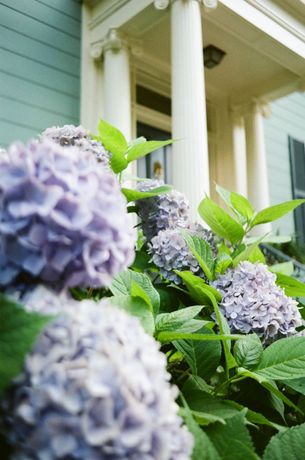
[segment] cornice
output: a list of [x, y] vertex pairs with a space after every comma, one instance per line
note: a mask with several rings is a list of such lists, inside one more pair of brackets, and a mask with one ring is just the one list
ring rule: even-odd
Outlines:
[[118, 10], [128, 3], [130, 1], [128, 0], [112, 0], [109, 6], [102, 11], [102, 12], [98, 14], [91, 20], [89, 24], [89, 28], [92, 29], [96, 27], [99, 24], [104, 21], [111, 16]]
[[246, 0], [246, 2], [253, 6], [257, 9], [263, 13], [287, 31], [292, 34], [296, 37], [305, 42], [305, 34], [298, 30], [290, 24], [282, 17], [272, 8], [265, 3], [261, 3], [260, 1], [256, 0]]

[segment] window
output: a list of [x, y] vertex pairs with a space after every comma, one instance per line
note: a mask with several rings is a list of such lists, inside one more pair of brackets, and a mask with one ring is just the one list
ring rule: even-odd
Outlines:
[[[293, 198], [297, 199], [301, 198], [305, 198], [305, 147], [304, 142], [299, 141], [289, 136], [289, 148], [291, 169], [292, 185], [292, 190]], [[294, 211], [295, 226], [295, 230], [296, 238], [298, 243], [304, 245], [305, 243], [305, 205], [302, 205]]]
[[[162, 179], [166, 183], [171, 183], [171, 168], [170, 164], [171, 158], [171, 145], [169, 145], [151, 153], [145, 157], [138, 160], [138, 176], [144, 178], [144, 177], [151, 178]], [[148, 140], [166, 140], [171, 138], [171, 134], [169, 133], [142, 123], [137, 123], [137, 137], [143, 136]]]

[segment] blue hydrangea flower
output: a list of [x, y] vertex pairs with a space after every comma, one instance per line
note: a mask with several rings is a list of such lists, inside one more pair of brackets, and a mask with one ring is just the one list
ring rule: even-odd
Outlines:
[[[170, 376], [166, 370], [166, 358], [159, 350], [159, 344], [145, 333], [137, 319], [110, 305], [105, 300], [98, 304], [90, 300], [79, 302], [71, 300], [58, 308], [63, 312], [41, 335], [26, 361], [24, 372], [15, 382], [3, 404], [8, 440], [17, 449], [13, 460], [69, 460], [74, 459], [87, 460], [190, 460], [193, 442], [191, 436], [177, 414], [178, 407], [175, 401], [177, 390], [169, 384]], [[44, 302], [41, 312], [48, 311]]]
[[47, 129], [42, 133], [40, 137], [42, 140], [47, 139], [51, 140], [65, 147], [68, 146], [75, 146], [81, 150], [85, 152], [89, 152], [95, 155], [95, 156], [104, 166], [108, 166], [110, 157], [110, 153], [106, 151], [102, 144], [99, 142], [90, 138], [89, 134], [87, 130], [81, 126], [67, 125], [62, 126], [64, 127], [52, 127]]
[[[181, 228], [178, 227], [174, 228], [169, 228], [159, 231], [157, 235], [153, 237], [148, 245], [148, 251], [151, 256], [151, 261], [160, 269], [160, 273], [167, 279], [174, 282], [176, 284], [181, 284], [182, 280], [174, 271], [190, 270], [195, 274], [204, 278], [205, 278], [204, 274], [198, 262], [191, 252], [182, 235]], [[215, 254], [216, 249], [214, 237], [211, 231], [205, 229], [198, 224], [190, 224], [186, 229], [191, 235], [200, 237], [210, 244], [210, 245]]]
[[134, 234], [131, 222], [126, 210], [126, 202], [117, 179], [114, 174], [98, 164], [94, 156], [73, 147], [66, 149], [50, 141], [37, 142], [31, 141], [26, 145], [19, 143], [12, 144], [8, 151], [8, 157], [0, 162], [0, 285], [5, 286], [11, 284], [18, 276], [24, 273], [49, 283], [67, 286], [104, 286], [109, 284], [115, 275], [127, 267], [134, 259]]
[[213, 283], [214, 287], [218, 289], [222, 295], [222, 300], [219, 306], [222, 312], [226, 318], [232, 331], [245, 333], [247, 334], [253, 332], [258, 334], [262, 338], [264, 342], [269, 342], [278, 338], [288, 336], [296, 333], [296, 328], [302, 325], [302, 321], [300, 313], [297, 307], [297, 302], [291, 298], [286, 296], [283, 290], [275, 284], [276, 276], [264, 265], [259, 263], [253, 264], [246, 261], [241, 263], [234, 269], [230, 269]]
[[[160, 230], [164, 230], [170, 228], [181, 227], [186, 227], [189, 223], [189, 204], [185, 196], [176, 190], [172, 190], [171, 192], [153, 197], [143, 199], [136, 202], [138, 207], [144, 236], [146, 237], [147, 241], [151, 241], [152, 238], [157, 235]], [[137, 187], [139, 191], [145, 192], [165, 184], [163, 181], [155, 180], [144, 180], [146, 181], [139, 182]]]

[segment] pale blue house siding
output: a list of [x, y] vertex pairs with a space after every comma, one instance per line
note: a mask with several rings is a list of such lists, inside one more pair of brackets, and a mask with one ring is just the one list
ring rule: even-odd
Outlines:
[[6, 146], [15, 139], [25, 140], [36, 135], [48, 126], [79, 122], [80, 72], [81, 2], [77, 0], [0, 0], [0, 145]]
[[[272, 114], [270, 118], [265, 121], [265, 133], [269, 184], [271, 204], [275, 204], [292, 199], [291, 171], [289, 154], [288, 135], [300, 141], [305, 142], [305, 95], [301, 93], [294, 93], [290, 95], [278, 100], [272, 104]], [[281, 235], [294, 233], [294, 224], [293, 215], [290, 214], [273, 224], [273, 230], [278, 231]]]

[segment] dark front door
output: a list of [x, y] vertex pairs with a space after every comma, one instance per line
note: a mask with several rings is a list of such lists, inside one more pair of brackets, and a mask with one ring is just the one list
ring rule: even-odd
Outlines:
[[[166, 183], [171, 183], [171, 146], [167, 146], [153, 152], [145, 157], [138, 160], [138, 176], [141, 177], [161, 179]], [[171, 133], [137, 122], [137, 137], [143, 136], [148, 140], [166, 140], [171, 138]]]
[[[289, 136], [289, 148], [291, 168], [292, 184], [292, 190], [293, 198], [297, 199], [301, 198], [305, 198], [305, 147], [304, 142], [299, 141]], [[297, 208], [294, 212], [295, 226], [295, 230], [297, 242], [302, 245], [305, 245], [305, 203]]]

